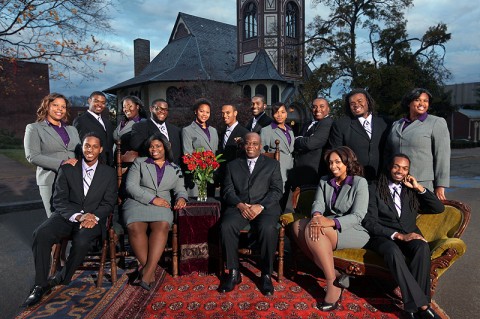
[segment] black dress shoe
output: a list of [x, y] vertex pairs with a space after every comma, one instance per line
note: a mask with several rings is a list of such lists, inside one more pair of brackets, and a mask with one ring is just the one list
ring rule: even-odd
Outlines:
[[224, 293], [232, 291], [237, 284], [241, 283], [242, 279], [240, 273], [238, 269], [231, 269], [228, 275], [226, 275], [224, 279], [222, 281], [219, 288], [219, 292]]
[[342, 298], [343, 291], [344, 289], [342, 288], [340, 295], [337, 301], [333, 303], [329, 303], [324, 301], [320, 303], [317, 304], [317, 308], [321, 311], [327, 312], [332, 311], [338, 308], [339, 305]]
[[35, 285], [30, 294], [24, 302], [22, 306], [23, 307], [28, 307], [32, 306], [36, 304], [40, 301], [42, 297], [48, 290], [48, 289], [37, 285], [36, 287]]
[[265, 274], [261, 276], [261, 291], [263, 295], [268, 296], [272, 296], [274, 292], [274, 289], [271, 278], [271, 275], [267, 274]]
[[441, 319], [441, 318], [429, 305], [428, 308], [424, 310], [420, 309], [419, 310], [418, 312], [419, 318], [426, 319]]
[[62, 281], [62, 276], [60, 272], [57, 272], [56, 274], [48, 279], [48, 289], [52, 289], [53, 288], [56, 286], [61, 284], [63, 280]]

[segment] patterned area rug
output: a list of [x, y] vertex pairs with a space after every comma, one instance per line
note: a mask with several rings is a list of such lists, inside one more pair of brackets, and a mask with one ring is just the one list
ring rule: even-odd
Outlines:
[[[231, 293], [223, 294], [217, 292], [219, 281], [218, 276], [195, 273], [175, 278], [161, 268], [157, 269], [155, 286], [148, 292], [139, 287], [128, 284], [128, 277], [124, 274], [113, 287], [106, 282], [102, 288], [95, 287], [91, 272], [86, 271], [78, 273], [76, 279], [68, 286], [58, 286], [37, 305], [21, 313], [17, 318], [87, 318], [92, 319], [171, 318], [302, 318], [404, 318], [402, 311], [393, 301], [382, 292], [382, 288], [365, 279], [354, 279], [350, 291], [344, 291], [339, 309], [329, 313], [319, 311], [315, 306], [318, 301], [322, 301], [325, 295], [323, 288], [325, 284], [324, 279], [304, 273], [299, 273], [294, 282], [286, 279], [280, 283], [274, 281], [275, 293], [270, 297], [263, 296], [257, 286], [260, 273], [250, 263], [244, 263], [241, 271], [243, 281]], [[448, 318], [435, 303], [433, 308], [442, 313], [444, 318]]]
[[92, 271], [77, 271], [73, 278], [71, 283], [67, 286], [60, 285], [54, 288], [51, 292], [44, 296], [41, 302], [34, 306], [26, 309], [17, 316], [16, 319], [31, 318], [52, 318], [56, 319], [79, 318], [95, 318], [94, 313], [95, 307], [105, 302], [109, 303], [119, 295], [123, 290], [128, 278], [120, 272], [119, 279], [114, 286], [106, 278], [101, 288], [97, 288], [95, 284], [96, 277], [96, 272]]

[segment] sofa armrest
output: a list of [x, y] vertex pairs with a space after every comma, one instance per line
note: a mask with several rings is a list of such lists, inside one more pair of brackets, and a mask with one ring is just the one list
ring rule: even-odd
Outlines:
[[458, 238], [444, 238], [446, 239], [441, 239], [430, 242], [429, 244], [431, 251], [431, 259], [433, 260], [437, 258], [442, 256], [446, 250], [451, 249], [455, 249], [459, 258], [465, 253], [467, 248], [465, 243], [462, 239]]

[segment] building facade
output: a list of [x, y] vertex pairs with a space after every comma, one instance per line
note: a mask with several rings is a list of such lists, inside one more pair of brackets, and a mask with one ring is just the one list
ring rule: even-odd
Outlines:
[[[170, 102], [172, 108], [178, 107], [178, 96], [187, 91], [193, 92], [199, 97], [206, 95], [204, 88], [209, 83], [228, 84], [232, 89], [232, 95], [249, 99], [256, 94], [261, 94], [266, 97], [268, 105], [281, 101], [290, 104], [298, 93], [299, 87], [309, 71], [305, 64], [304, 36], [305, 32], [305, 15], [304, 0], [237, 0], [237, 26], [227, 24], [179, 12], [167, 45], [150, 63], [150, 44], [148, 40], [138, 39], [134, 40], [134, 77], [108, 88], [106, 92], [117, 95], [118, 102], [126, 95], [137, 95], [148, 106], [153, 99], [162, 98]], [[290, 106], [292, 121], [300, 121], [295, 118], [304, 113], [298, 110], [299, 106]]]

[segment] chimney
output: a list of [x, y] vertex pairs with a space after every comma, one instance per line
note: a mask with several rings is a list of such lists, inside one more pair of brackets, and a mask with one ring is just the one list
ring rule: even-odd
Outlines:
[[138, 76], [145, 68], [150, 62], [150, 41], [148, 40], [138, 38], [134, 40], [134, 76]]

